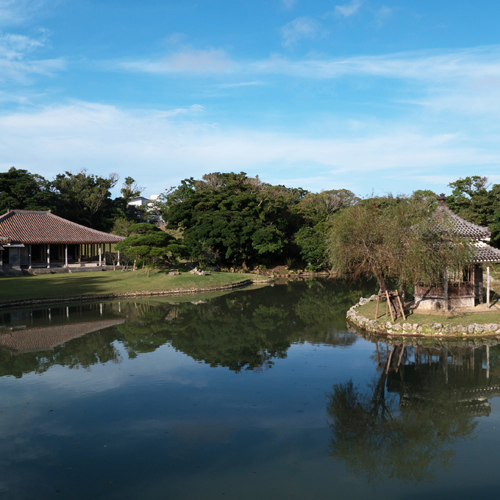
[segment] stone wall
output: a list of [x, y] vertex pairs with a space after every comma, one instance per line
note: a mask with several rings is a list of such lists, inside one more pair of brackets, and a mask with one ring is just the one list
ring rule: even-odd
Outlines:
[[420, 325], [408, 322], [401, 324], [396, 324], [389, 321], [379, 321], [367, 318], [357, 312], [358, 307], [365, 304], [370, 301], [378, 299], [375, 294], [369, 298], [361, 298], [359, 303], [351, 307], [347, 313], [347, 321], [353, 325], [365, 331], [371, 333], [394, 336], [419, 336], [442, 337], [446, 336], [451, 337], [478, 336], [500, 336], [500, 324], [494, 323], [481, 325], [474, 323], [468, 324], [452, 325], [445, 322], [439, 323], [438, 322]]

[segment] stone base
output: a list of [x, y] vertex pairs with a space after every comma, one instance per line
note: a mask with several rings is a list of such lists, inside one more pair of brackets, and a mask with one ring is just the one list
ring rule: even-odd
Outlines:
[[471, 296], [453, 297], [448, 299], [448, 309], [444, 298], [436, 298], [424, 297], [415, 295], [415, 303], [416, 307], [420, 310], [430, 310], [434, 311], [439, 310], [443, 310], [461, 308], [473, 308], [475, 305], [475, 298]]

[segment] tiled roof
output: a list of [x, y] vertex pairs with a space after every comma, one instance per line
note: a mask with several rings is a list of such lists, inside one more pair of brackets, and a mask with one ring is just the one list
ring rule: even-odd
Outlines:
[[87, 243], [117, 243], [125, 238], [118, 236], [95, 230], [67, 220], [57, 216], [48, 211], [32, 211], [12, 210], [0, 216], [0, 238], [7, 238], [13, 243], [36, 244], [56, 244], [60, 243], [64, 244]]
[[450, 210], [444, 202], [440, 202], [434, 214], [434, 218], [438, 220], [444, 218], [451, 222], [454, 231], [460, 236], [477, 240], [488, 240], [491, 235], [489, 229], [469, 222], [463, 219]]
[[493, 262], [500, 262], [500, 250], [496, 249], [481, 241], [478, 241], [473, 244], [476, 248], [474, 259], [474, 263]]

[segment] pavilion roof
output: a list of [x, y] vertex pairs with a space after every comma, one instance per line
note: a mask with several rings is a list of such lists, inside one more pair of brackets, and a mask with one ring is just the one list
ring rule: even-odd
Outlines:
[[481, 241], [478, 241], [473, 244], [476, 249], [474, 256], [474, 263], [493, 262], [500, 262], [500, 250], [493, 247]]
[[102, 243], [117, 243], [125, 238], [118, 236], [95, 230], [67, 220], [53, 214], [49, 211], [34, 211], [12, 210], [0, 216], [0, 242], [3, 239], [14, 243], [33, 244], [79, 244]]
[[474, 224], [463, 219], [449, 209], [443, 201], [440, 201], [434, 213], [434, 218], [438, 221], [441, 219], [445, 219], [451, 223], [453, 231], [460, 236], [476, 240], [489, 240], [491, 233], [488, 228]]

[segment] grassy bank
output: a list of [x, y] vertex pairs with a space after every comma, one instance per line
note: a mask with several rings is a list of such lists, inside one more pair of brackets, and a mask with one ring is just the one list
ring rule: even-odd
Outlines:
[[46, 275], [0, 278], [0, 304], [24, 300], [49, 299], [100, 294], [120, 293], [133, 292], [218, 287], [232, 284], [254, 277], [248, 274], [228, 273], [215, 273], [205, 276], [192, 275], [188, 273], [182, 273], [177, 276], [168, 276], [165, 272], [153, 271], [148, 274], [146, 270], [138, 270], [134, 272], [110, 271]]
[[[453, 315], [426, 314], [409, 312], [405, 311], [406, 317], [406, 321], [401, 318], [396, 319], [395, 324], [400, 324], [404, 323], [417, 324], [420, 326], [425, 324], [444, 323], [452, 325], [469, 324], [475, 323], [480, 324], [500, 323], [500, 313], [497, 309], [489, 312], [469, 313]], [[370, 320], [375, 319], [376, 305], [376, 299], [356, 309], [357, 314], [365, 317]], [[387, 321], [391, 321], [391, 317], [386, 315], [386, 301], [380, 303], [377, 320], [380, 322]]]

